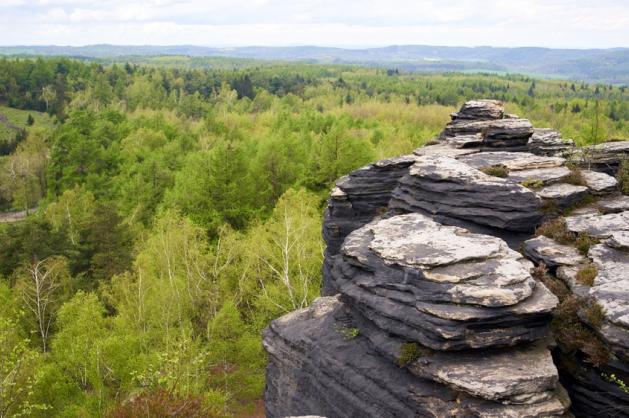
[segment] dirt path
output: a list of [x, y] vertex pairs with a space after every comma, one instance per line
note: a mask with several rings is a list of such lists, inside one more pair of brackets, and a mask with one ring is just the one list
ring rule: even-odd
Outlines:
[[32, 209], [22, 211], [14, 212], [8, 212], [0, 213], [0, 223], [11, 223], [20, 221], [25, 219], [29, 215], [34, 213], [38, 208], [30, 208]]

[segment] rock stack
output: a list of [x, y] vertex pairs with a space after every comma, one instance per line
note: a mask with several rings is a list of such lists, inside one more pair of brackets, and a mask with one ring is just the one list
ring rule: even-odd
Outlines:
[[551, 313], [558, 299], [530, 275], [531, 264], [500, 239], [486, 235], [474, 234], [462, 228], [442, 225], [421, 214], [407, 214], [374, 221], [351, 233], [346, 239], [330, 273], [341, 296], [318, 300], [312, 307], [277, 320], [266, 330], [264, 342], [270, 359], [266, 400], [268, 417], [313, 413], [333, 417], [358, 416], [388, 417], [403, 416], [507, 416], [562, 417], [570, 405], [545, 342]]
[[339, 180], [329, 199], [322, 229], [327, 245], [323, 270], [323, 296], [309, 307], [275, 320], [265, 331], [264, 344], [269, 354], [266, 399], [268, 417], [313, 414], [334, 417], [404, 417], [408, 416], [545, 417], [569, 416], [570, 398], [575, 416], [629, 416], [629, 204], [629, 197], [619, 195], [613, 172], [619, 163], [607, 149], [629, 149], [626, 144], [597, 146], [597, 159], [583, 159], [591, 151], [576, 149], [553, 130], [533, 128], [529, 121], [505, 113], [500, 101], [471, 101], [455, 113], [436, 144], [416, 150], [413, 154], [370, 164]]

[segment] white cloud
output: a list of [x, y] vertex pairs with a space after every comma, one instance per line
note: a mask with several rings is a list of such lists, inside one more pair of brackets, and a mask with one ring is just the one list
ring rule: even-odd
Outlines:
[[124, 0], [0, 0], [0, 44], [66, 44], [79, 45], [91, 43], [237, 45], [255, 44], [282, 45], [288, 44], [365, 45], [410, 44], [486, 45], [596, 47], [629, 46], [629, 3], [625, 0], [599, 0], [594, 4], [587, 0], [344, 0]]

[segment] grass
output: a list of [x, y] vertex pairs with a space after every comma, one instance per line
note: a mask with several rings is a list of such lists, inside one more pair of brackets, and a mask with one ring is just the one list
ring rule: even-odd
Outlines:
[[578, 270], [576, 276], [576, 281], [583, 285], [590, 286], [590, 287], [594, 284], [594, 280], [595, 280], [598, 274], [598, 270], [594, 264], [590, 264], [583, 267]]
[[591, 247], [592, 246], [598, 244], [599, 240], [593, 237], [586, 233], [579, 233], [576, 239], [575, 246], [582, 256], [587, 256]]
[[585, 308], [584, 313], [588, 323], [594, 328], [599, 329], [602, 325], [605, 318], [605, 313], [601, 305], [595, 302], [592, 302]]
[[499, 164], [483, 168], [479, 170], [488, 175], [501, 178], [505, 178], [509, 176], [509, 168], [503, 165]]
[[567, 230], [566, 222], [564, 218], [558, 218], [548, 221], [541, 225], [536, 229], [535, 234], [537, 236], [543, 235], [554, 240], [560, 244], [566, 245], [574, 243], [577, 238], [575, 234]]
[[22, 138], [24, 130], [28, 129], [27, 121], [30, 115], [34, 122], [32, 126], [37, 127], [42, 127], [46, 129], [52, 129], [54, 125], [52, 120], [47, 114], [39, 112], [22, 110], [0, 105], [0, 154], [8, 154], [14, 149]]
[[400, 354], [398, 360], [398, 365], [402, 367], [412, 363], [418, 359], [421, 355], [421, 351], [418, 344], [413, 342], [408, 342], [410, 343], [405, 343], [401, 345]]
[[355, 338], [360, 334], [360, 330], [358, 328], [350, 327], [339, 327], [335, 330], [343, 335], [345, 339], [350, 340], [354, 339]]
[[544, 182], [538, 179], [536, 179], [531, 178], [523, 181], [519, 184], [525, 187], [533, 190], [537, 190], [541, 189], [544, 185]]

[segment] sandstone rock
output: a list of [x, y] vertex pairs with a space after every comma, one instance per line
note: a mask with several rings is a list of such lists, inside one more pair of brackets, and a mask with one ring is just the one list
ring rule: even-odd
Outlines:
[[625, 359], [629, 359], [629, 306], [627, 302], [629, 298], [629, 253], [612, 248], [600, 243], [590, 249], [589, 255], [599, 272], [590, 291], [590, 295], [601, 307], [606, 320], [599, 333], [609, 344], [615, 354]]
[[554, 184], [562, 181], [567, 176], [571, 174], [571, 170], [566, 167], [556, 167], [552, 168], [543, 168], [515, 171], [509, 172], [508, 180], [513, 182], [522, 184], [530, 188], [530, 185], [539, 183], [544, 186]]
[[502, 119], [504, 115], [504, 106], [501, 101], [493, 100], [472, 100], [474, 101], [469, 101], [464, 104], [458, 113], [453, 113], [451, 116], [453, 120], [464, 119], [483, 120], [498, 119]]
[[458, 160], [478, 169], [498, 165], [503, 165], [512, 171], [539, 169], [554, 168], [561, 167], [567, 160], [557, 157], [551, 157], [537, 156], [530, 153], [521, 152], [521, 153], [498, 151], [496, 152], [484, 152], [477, 154], [470, 155], [457, 158]]
[[398, 187], [394, 190], [389, 208], [399, 212], [417, 212], [470, 221], [477, 224], [517, 231], [532, 231], [544, 216], [540, 210], [542, 202], [533, 192], [521, 186], [496, 177], [489, 176], [464, 163], [448, 157], [425, 156], [419, 157], [406, 176], [400, 179]]
[[626, 251], [629, 251], [629, 231], [616, 231], [611, 234], [610, 238], [605, 241], [606, 245], [613, 248]]
[[546, 200], [553, 202], [558, 205], [559, 208], [563, 209], [568, 208], [577, 204], [583, 200], [587, 196], [588, 188], [584, 186], [578, 186], [570, 184], [563, 183], [559, 184], [553, 184], [543, 188], [537, 192], [537, 195]]
[[629, 212], [621, 212], [619, 213], [613, 213], [602, 215], [596, 214], [572, 216], [566, 218], [566, 227], [570, 232], [579, 233], [586, 233], [593, 237], [601, 239], [609, 238], [615, 231], [625, 231], [629, 230]]
[[583, 148], [583, 149], [576, 152], [573, 158], [576, 162], [587, 168], [611, 174], [617, 173], [620, 162], [624, 159], [629, 158], [629, 141], [619, 141], [615, 142], [608, 142]]
[[621, 195], [606, 198], [599, 201], [597, 205], [600, 211], [605, 214], [612, 213], [617, 213], [627, 211], [629, 211], [629, 196]]
[[557, 155], [565, 155], [574, 148], [574, 141], [563, 139], [560, 133], [556, 130], [541, 128], [536, 128], [528, 143], [528, 148], [530, 152], [536, 155], [554, 156]]
[[609, 175], [604, 173], [587, 170], [582, 170], [581, 173], [585, 181], [587, 186], [592, 194], [597, 195], [607, 195], [616, 191], [618, 185], [618, 181], [613, 177]]
[[559, 244], [555, 241], [544, 236], [539, 236], [529, 240], [524, 243], [524, 252], [527, 257], [537, 263], [543, 262], [549, 269], [554, 269], [560, 266], [576, 266], [581, 264], [585, 264], [586, 259], [573, 247]]
[[533, 128], [529, 120], [523, 119], [501, 119], [497, 120], [456, 120], [447, 125], [441, 136], [442, 140], [459, 136], [482, 135], [483, 139], [483, 145], [490, 147], [516, 146], [523, 146], [525, 150], [529, 139], [533, 133]]
[[455, 143], [454, 145], [449, 144], [449, 141], [446, 141], [438, 145], [433, 145], [421, 147], [413, 151], [413, 154], [417, 156], [445, 156], [454, 157], [476, 153], [480, 152], [480, 149], [476, 148], [457, 147]]
[[[471, 233], [460, 228], [441, 225], [420, 214], [409, 214], [373, 222], [349, 235], [331, 273], [336, 288], [368, 319], [382, 329], [433, 349], [446, 350], [506, 345], [541, 338], [546, 334], [545, 326], [540, 327], [540, 320], [550, 312], [557, 302], [543, 285], [536, 283], [530, 276], [531, 264], [497, 238]], [[471, 330], [481, 326], [485, 331], [476, 333]]]

